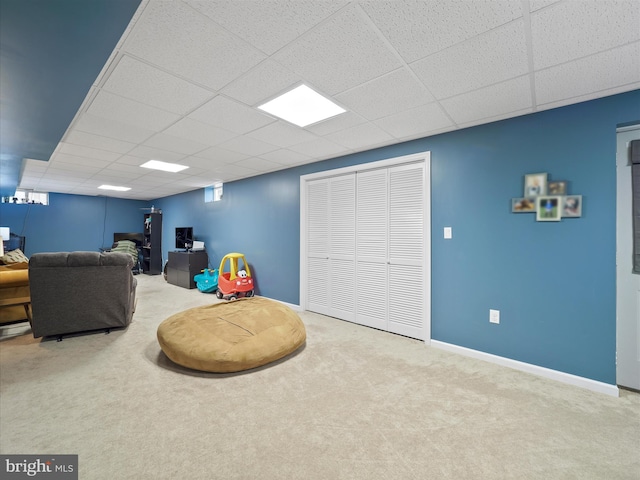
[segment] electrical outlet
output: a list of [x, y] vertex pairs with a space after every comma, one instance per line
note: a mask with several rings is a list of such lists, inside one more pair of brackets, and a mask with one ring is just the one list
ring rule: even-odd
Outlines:
[[490, 323], [499, 324], [500, 322], [500, 311], [498, 310], [490, 309], [490, 315], [489, 319]]

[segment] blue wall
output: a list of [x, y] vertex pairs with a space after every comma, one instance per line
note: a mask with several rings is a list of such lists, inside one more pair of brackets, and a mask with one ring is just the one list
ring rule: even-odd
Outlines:
[[[299, 177], [303, 174], [431, 150], [432, 226], [432, 338], [441, 341], [609, 383], [615, 385], [616, 317], [615, 280], [616, 126], [640, 120], [640, 90], [601, 99], [426, 138], [226, 184], [223, 201], [205, 204], [202, 190], [157, 200], [155, 204], [164, 210], [163, 238], [172, 239], [174, 227], [193, 225], [196, 238], [205, 241], [215, 269], [223, 254], [233, 251], [245, 253], [254, 271], [260, 294], [295, 304], [299, 303]], [[569, 193], [583, 195], [583, 216], [558, 222], [535, 222], [535, 214], [511, 214], [511, 198], [522, 196], [524, 174], [547, 172], [551, 180], [568, 180]], [[501, 310], [501, 325], [489, 324], [489, 308]], [[453, 227], [453, 240], [443, 240], [443, 226]], [[165, 240], [164, 252], [174, 247]]]
[[11, 232], [26, 237], [25, 252], [27, 256], [40, 252], [71, 251], [81, 250], [97, 251], [102, 247], [109, 247], [113, 244], [113, 232], [143, 232], [144, 212], [141, 208], [148, 207], [148, 202], [101, 197], [58, 194], [50, 193], [48, 206], [25, 204], [0, 203], [0, 225], [10, 227]]
[[[196, 239], [205, 241], [212, 268], [217, 268], [223, 254], [234, 251], [243, 252], [253, 268], [259, 294], [295, 304], [299, 303], [299, 177], [304, 174], [431, 150], [432, 246], [432, 335], [434, 339], [615, 385], [616, 317], [615, 278], [616, 126], [640, 121], [640, 90], [588, 102], [426, 138], [225, 184], [223, 201], [205, 204], [202, 190], [156, 200], [152, 203], [163, 210], [163, 259], [174, 249], [174, 227], [193, 226]], [[27, 235], [27, 252], [80, 249], [93, 250], [110, 243], [113, 231], [140, 231], [141, 207], [150, 206], [148, 202], [51, 194], [51, 206], [0, 205], [0, 223]], [[584, 195], [583, 216], [558, 222], [536, 222], [534, 214], [511, 214], [510, 199], [522, 195], [524, 174], [547, 172], [552, 180], [568, 180], [570, 193]], [[501, 325], [488, 323], [489, 308], [501, 310]], [[444, 241], [442, 234], [444, 225], [453, 227], [453, 239]]]

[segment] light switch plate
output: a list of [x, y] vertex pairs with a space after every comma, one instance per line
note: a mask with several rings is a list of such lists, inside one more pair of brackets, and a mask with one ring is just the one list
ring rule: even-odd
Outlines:
[[444, 227], [444, 238], [447, 239], [451, 239], [452, 237], [452, 227]]

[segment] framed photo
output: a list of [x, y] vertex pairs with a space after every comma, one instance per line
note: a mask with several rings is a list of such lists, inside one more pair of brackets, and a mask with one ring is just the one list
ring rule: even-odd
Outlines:
[[562, 201], [564, 197], [558, 196], [548, 196], [545, 195], [536, 197], [536, 221], [560, 221], [563, 205]]
[[525, 175], [524, 188], [524, 192], [523, 197], [534, 197], [547, 194], [547, 173], [536, 173], [534, 174], [529, 174]]
[[562, 212], [562, 217], [581, 217], [582, 213], [582, 195], [571, 195], [563, 197]]
[[547, 194], [552, 195], [566, 195], [567, 191], [567, 181], [554, 181], [552, 182], [548, 182], [547, 189]]
[[526, 212], [532, 213], [536, 211], [536, 200], [533, 196], [529, 198], [512, 198], [512, 213], [528, 213]]

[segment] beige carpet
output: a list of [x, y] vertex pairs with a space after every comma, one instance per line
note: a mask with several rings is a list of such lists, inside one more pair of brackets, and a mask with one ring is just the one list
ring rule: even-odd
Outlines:
[[158, 479], [278, 479], [640, 479], [640, 395], [625, 391], [615, 398], [425, 346], [420, 342], [310, 313], [300, 314], [307, 328], [307, 344], [293, 356], [264, 368], [240, 374], [219, 375], [190, 371], [172, 364], [161, 352], [156, 339], [157, 325], [170, 315], [187, 308], [216, 302], [215, 296], [166, 284], [161, 276], [139, 276], [137, 312], [127, 331], [68, 338], [62, 342], [34, 340], [25, 324], [0, 328], [0, 452], [4, 454], [78, 454], [80, 480]]

